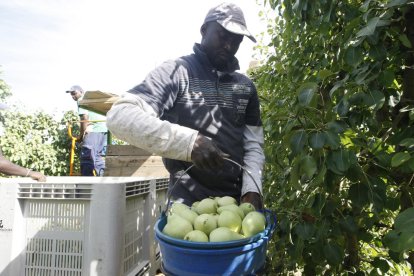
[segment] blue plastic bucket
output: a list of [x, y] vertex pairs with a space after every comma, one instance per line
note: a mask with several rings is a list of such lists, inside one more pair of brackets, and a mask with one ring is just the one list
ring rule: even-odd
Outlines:
[[[230, 275], [240, 276], [245, 275], [253, 275], [264, 266], [268, 241], [273, 233], [276, 223], [276, 218], [270, 211], [266, 211], [267, 226], [265, 230], [253, 237], [235, 241], [225, 242], [191, 242], [170, 237], [161, 232], [167, 222], [167, 217], [163, 217], [158, 220], [155, 226], [156, 238], [160, 247], [162, 259], [162, 267], [166, 275], [173, 276], [202, 276], [221, 275], [225, 276]], [[269, 223], [269, 219], [274, 220]]]

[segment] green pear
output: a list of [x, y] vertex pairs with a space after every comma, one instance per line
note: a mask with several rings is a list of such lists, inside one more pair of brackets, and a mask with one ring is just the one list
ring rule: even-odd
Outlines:
[[199, 230], [203, 232], [207, 235], [209, 235], [211, 231], [217, 228], [217, 221], [215, 217], [213, 215], [209, 214], [202, 214], [195, 218], [194, 223], [194, 229]]
[[208, 236], [202, 231], [198, 230], [195, 230], [191, 231], [185, 235], [184, 240], [196, 242], [208, 242], [209, 240]]
[[266, 220], [265, 216], [260, 212], [257, 211], [253, 211], [248, 213], [245, 217], [242, 222], [242, 230], [243, 234], [247, 237], [250, 237], [259, 233], [265, 230]]
[[196, 211], [196, 208], [199, 203], [199, 201], [196, 201], [192, 203], [191, 208], [192, 210]]
[[179, 202], [175, 202], [171, 205], [170, 212], [171, 213], [177, 213], [177, 214], [181, 211], [187, 209], [191, 208], [190, 207], [183, 203]]
[[218, 224], [218, 220], [219, 214], [217, 213], [213, 213], [215, 214], [209, 214], [215, 219], [216, 223], [217, 224]]
[[233, 231], [226, 227], [220, 227], [215, 229], [210, 233], [209, 238], [210, 242], [222, 242], [236, 240], [245, 238], [244, 236], [240, 234]]
[[162, 231], [165, 234], [171, 237], [173, 237], [179, 239], [183, 239], [185, 235], [189, 232], [193, 230], [193, 227], [191, 223], [177, 214], [173, 213], [167, 216], [167, 223], [164, 227]]
[[206, 198], [202, 200], [201, 200], [197, 206], [196, 207], [196, 212], [201, 215], [202, 214], [212, 214], [217, 212], [218, 203], [213, 199], [211, 198]]
[[223, 210], [220, 214], [218, 220], [218, 227], [226, 227], [235, 232], [238, 233], [241, 229], [242, 220], [238, 214], [232, 211], [228, 210]]
[[190, 209], [183, 209], [178, 212], [178, 216], [179, 215], [190, 222], [191, 222], [192, 225], [194, 225], [194, 222], [195, 218], [199, 215], [196, 212]]
[[237, 205], [237, 200], [234, 198], [230, 196], [222, 196], [224, 197], [219, 197], [217, 200], [218, 205], [220, 206], [224, 206], [228, 205], [233, 204]]
[[223, 210], [228, 210], [232, 211], [236, 213], [240, 216], [241, 219], [243, 219], [245, 215], [243, 211], [239, 206], [234, 204], [229, 204], [231, 205], [226, 205], [218, 208], [216, 212], [220, 214]]
[[248, 202], [244, 202], [239, 205], [239, 208], [243, 210], [244, 214], [247, 215], [247, 213], [251, 212], [252, 211], [256, 211], [256, 210], [253, 204], [252, 204]]

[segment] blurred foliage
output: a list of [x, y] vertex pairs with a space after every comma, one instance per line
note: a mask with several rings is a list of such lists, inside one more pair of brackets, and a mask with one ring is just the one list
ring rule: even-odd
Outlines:
[[[3, 155], [7, 157], [10, 161], [21, 166], [42, 172], [46, 175], [53, 176], [65, 176], [69, 175], [69, 157], [71, 145], [71, 141], [67, 132], [67, 122], [78, 118], [77, 114], [71, 112], [67, 112], [62, 120], [58, 122], [53, 117], [42, 112], [38, 112], [33, 114], [28, 114], [16, 111], [11, 108], [0, 113], [0, 120], [4, 129], [4, 134], [1, 138], [0, 145]], [[75, 165], [80, 162], [77, 162], [78, 153], [75, 157]]]

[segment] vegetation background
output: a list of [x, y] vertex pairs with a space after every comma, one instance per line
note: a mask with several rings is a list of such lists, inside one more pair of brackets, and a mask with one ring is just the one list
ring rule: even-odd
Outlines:
[[271, 44], [257, 46], [267, 61], [259, 68], [252, 71], [261, 94], [267, 163], [265, 177], [266, 206], [278, 213], [279, 223], [270, 255], [273, 271], [285, 275], [292, 271], [301, 271], [306, 275], [413, 275], [414, 261], [414, 69], [414, 2], [403, 0], [362, 1], [342, 0], [270, 0], [266, 2], [279, 14], [276, 18], [269, 18], [268, 32], [272, 38]]

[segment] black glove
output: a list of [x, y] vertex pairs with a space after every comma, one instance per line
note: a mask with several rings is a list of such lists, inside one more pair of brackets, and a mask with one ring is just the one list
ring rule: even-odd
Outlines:
[[223, 157], [230, 157], [221, 151], [214, 142], [202, 135], [198, 134], [192, 150], [191, 157], [192, 161], [197, 168], [205, 170], [216, 170], [221, 169], [225, 161]]
[[263, 203], [260, 194], [255, 192], [247, 192], [246, 194], [242, 196], [241, 201], [241, 203], [246, 202], [248, 202], [252, 204], [256, 209], [256, 210], [260, 210], [263, 209]]

